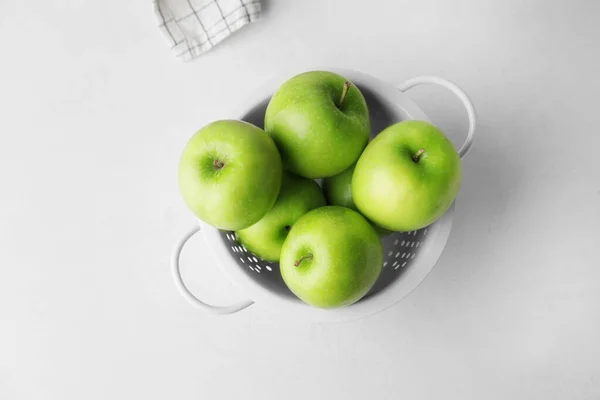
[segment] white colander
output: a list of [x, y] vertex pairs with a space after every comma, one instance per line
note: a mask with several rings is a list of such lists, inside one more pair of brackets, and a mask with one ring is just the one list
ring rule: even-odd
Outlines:
[[[402, 300], [423, 281], [438, 260], [450, 234], [454, 208], [453, 204], [446, 213], [435, 223], [421, 230], [409, 232], [397, 232], [383, 238], [384, 260], [382, 272], [375, 285], [365, 297], [355, 304], [344, 308], [325, 310], [309, 306], [302, 302], [289, 291], [282, 278], [277, 263], [264, 262], [249, 252], [237, 241], [233, 232], [221, 231], [201, 221], [181, 238], [173, 250], [171, 267], [176, 285], [180, 292], [192, 305], [214, 314], [228, 314], [237, 312], [256, 302], [273, 311], [317, 321], [336, 321], [360, 318], [383, 310]], [[466, 108], [469, 124], [466, 141], [459, 151], [461, 157], [465, 156], [473, 143], [476, 117], [473, 105], [466, 94], [452, 82], [436, 77], [420, 77], [408, 80], [397, 88], [371, 76], [354, 71], [333, 69], [357, 85], [364, 95], [369, 107], [373, 137], [391, 124], [408, 119], [429, 120], [420, 108], [403, 92], [418, 85], [431, 83], [447, 88], [459, 98]], [[179, 263], [180, 253], [186, 242], [198, 231], [202, 232], [208, 248], [212, 250], [212, 262], [205, 262], [206, 267], [216, 265], [232, 283], [242, 288], [248, 299], [235, 304], [224, 306], [210, 305], [202, 301], [189, 291], [182, 280]], [[262, 127], [266, 106], [282, 80], [274, 80], [261, 88], [235, 117]]]

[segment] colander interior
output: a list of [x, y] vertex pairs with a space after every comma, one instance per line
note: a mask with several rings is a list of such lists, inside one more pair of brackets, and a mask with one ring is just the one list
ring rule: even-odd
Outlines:
[[[366, 297], [372, 296], [386, 288], [396, 280], [418, 260], [420, 251], [424, 246], [427, 239], [428, 228], [425, 228], [417, 231], [405, 232], [397, 232], [382, 238], [384, 249], [384, 260], [382, 272], [374, 286]], [[221, 231], [221, 238], [225, 244], [232, 258], [243, 271], [264, 289], [281, 296], [297, 299], [286, 286], [281, 276], [278, 263], [272, 263], [263, 261], [250, 252], [236, 240], [235, 232]], [[373, 137], [391, 124], [410, 118], [408, 114], [396, 104], [366, 87], [357, 84], [366, 99], [369, 108], [371, 124], [371, 136]], [[264, 117], [266, 108], [271, 98], [267, 97], [244, 115], [242, 119], [262, 128], [264, 124]]]

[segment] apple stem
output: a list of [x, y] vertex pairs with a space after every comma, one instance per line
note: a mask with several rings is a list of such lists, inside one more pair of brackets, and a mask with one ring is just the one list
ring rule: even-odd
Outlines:
[[216, 169], [220, 169], [224, 167], [224, 163], [217, 159], [215, 159], [213, 163], [213, 165]]
[[340, 100], [338, 106], [341, 106], [344, 101], [346, 97], [351, 84], [348, 80], [344, 84]]
[[422, 148], [417, 151], [417, 152], [412, 158], [414, 162], [419, 162], [419, 160], [421, 156], [425, 151], [425, 150], [426, 149]]
[[307, 255], [303, 256], [299, 259], [296, 262], [295, 260], [294, 266], [297, 267], [302, 263], [305, 259], [312, 260], [313, 256], [312, 252]]

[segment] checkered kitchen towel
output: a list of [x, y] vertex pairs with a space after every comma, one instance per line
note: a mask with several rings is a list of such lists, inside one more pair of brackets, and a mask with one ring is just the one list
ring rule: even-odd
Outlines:
[[247, 24], [257, 20], [260, 16], [261, 8], [260, 0], [153, 0], [155, 12], [159, 21], [159, 25], [176, 56], [186, 61], [190, 60], [209, 50], [227, 37]]

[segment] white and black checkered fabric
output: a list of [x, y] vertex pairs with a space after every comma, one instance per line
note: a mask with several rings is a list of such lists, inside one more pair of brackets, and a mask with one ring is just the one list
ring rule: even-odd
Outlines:
[[246, 25], [259, 19], [261, 8], [260, 0], [153, 0], [155, 12], [159, 21], [159, 26], [176, 56], [186, 61], [194, 58], [209, 50], [234, 32]]

